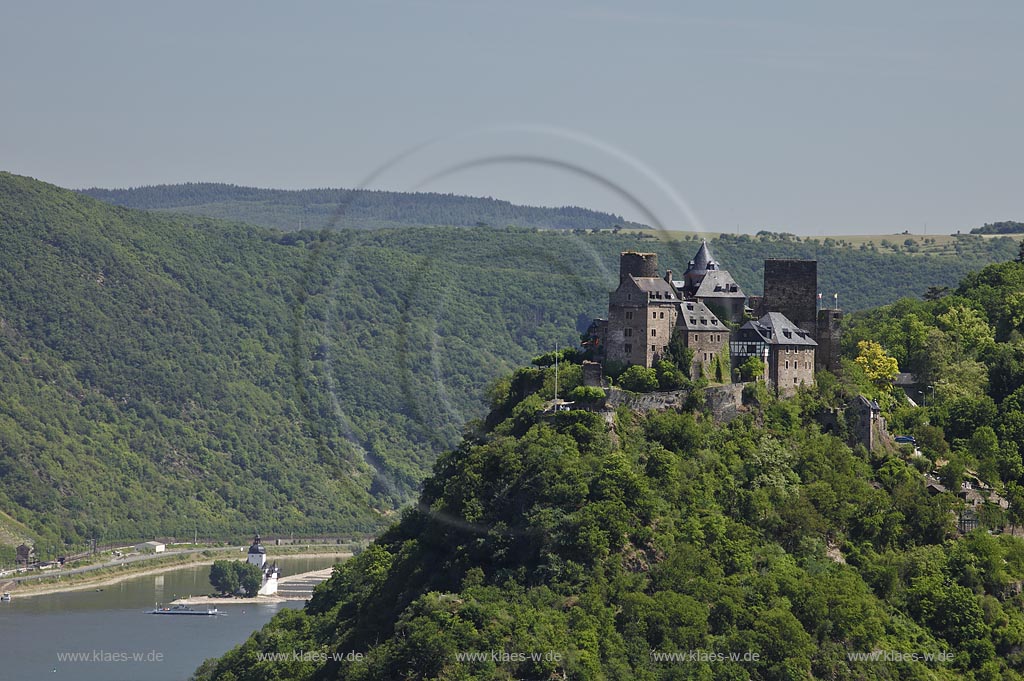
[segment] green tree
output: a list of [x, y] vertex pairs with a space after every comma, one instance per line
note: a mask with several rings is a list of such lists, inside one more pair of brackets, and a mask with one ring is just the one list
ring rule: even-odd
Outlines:
[[619, 383], [622, 388], [634, 392], [649, 392], [655, 390], [659, 387], [657, 372], [653, 369], [647, 368], [640, 365], [632, 365], [621, 374], [619, 378]]
[[262, 572], [260, 568], [251, 563], [240, 561], [235, 561], [235, 568], [240, 588], [247, 597], [255, 597], [262, 583]]
[[868, 379], [877, 387], [881, 389], [886, 389], [891, 385], [891, 381], [899, 374], [899, 368], [897, 360], [888, 354], [877, 341], [863, 340], [857, 343], [858, 354], [855, 360], [863, 369]]
[[232, 595], [238, 592], [241, 585], [238, 572], [235, 566], [239, 561], [222, 560], [214, 562], [210, 570], [209, 580], [212, 586], [221, 594]]
[[976, 356], [978, 352], [994, 344], [994, 333], [983, 314], [973, 308], [957, 304], [936, 318], [939, 327], [947, 333], [966, 356]]
[[655, 364], [659, 387], [663, 390], [674, 390], [683, 387], [687, 382], [686, 375], [672, 361], [662, 360]]
[[765, 366], [764, 361], [755, 356], [749, 356], [738, 368], [741, 380], [745, 382], [758, 380], [765, 374]]
[[690, 374], [695, 351], [686, 346], [685, 332], [679, 329], [675, 329], [666, 348], [666, 356], [683, 374], [692, 379], [696, 378]]

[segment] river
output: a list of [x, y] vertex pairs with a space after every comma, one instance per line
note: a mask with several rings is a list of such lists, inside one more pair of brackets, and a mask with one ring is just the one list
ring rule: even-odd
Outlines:
[[[220, 656], [244, 640], [282, 608], [301, 608], [302, 602], [260, 605], [227, 605], [220, 608], [230, 614], [221, 617], [157, 616], [145, 614], [158, 603], [168, 603], [178, 597], [210, 593], [209, 565], [194, 565], [155, 575], [133, 577], [97, 590], [60, 593], [15, 599], [0, 606], [0, 681], [54, 681], [68, 679], [76, 681], [184, 681], [208, 657]], [[337, 559], [333, 557], [295, 558], [276, 558], [284, 576], [328, 567]]]

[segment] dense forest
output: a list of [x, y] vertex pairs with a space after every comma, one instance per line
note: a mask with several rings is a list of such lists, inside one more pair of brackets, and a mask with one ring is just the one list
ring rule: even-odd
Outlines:
[[[617, 278], [617, 253], [627, 249], [658, 250], [664, 266], [681, 272], [699, 244], [695, 239], [665, 242], [624, 232], [410, 227], [404, 229], [280, 232], [204, 217], [165, 215], [115, 207], [28, 178], [0, 174], [0, 374], [0, 543], [36, 539], [39, 546], [199, 534], [214, 537], [252, 532], [339, 532], [375, 529], [413, 496], [438, 454], [457, 445], [463, 424], [482, 414], [484, 389], [497, 376], [558, 345], [573, 346], [593, 316], [603, 315]], [[763, 235], [722, 237], [713, 242], [716, 255], [748, 292], [759, 292], [762, 257], [818, 257], [823, 291], [837, 290], [846, 309], [890, 303], [903, 295], [925, 295], [930, 287], [953, 286], [970, 268], [1013, 256], [1015, 244], [1008, 239], [965, 239], [960, 258], [844, 248], [814, 241]]]
[[[1024, 541], [1008, 532], [1023, 520], [1021, 448], [1024, 430], [1024, 263], [994, 265], [967, 277], [956, 291], [933, 301], [908, 301], [854, 316], [841, 375], [819, 374], [817, 385], [781, 401], [756, 383], [743, 391], [748, 410], [727, 424], [716, 423], [697, 398], [686, 409], [652, 412], [544, 409], [553, 394], [553, 367], [524, 368], [493, 384], [490, 417], [469, 427], [461, 444], [438, 460], [416, 506], [318, 589], [303, 611], [284, 611], [241, 646], [196, 671], [198, 680], [341, 679], [781, 679], [814, 678], [899, 679], [1024, 679]], [[915, 435], [917, 446], [885, 441], [870, 452], [852, 438], [849, 422], [830, 420], [859, 394], [878, 400], [892, 430]], [[986, 501], [978, 529], [961, 534], [955, 525], [965, 503], [954, 493], [968, 477], [1009, 497], [1010, 508]], [[934, 388], [917, 406], [891, 382], [902, 365]], [[562, 364], [562, 390], [573, 390], [582, 372]], [[927, 487], [929, 473], [939, 475], [947, 487]]]
[[438, 193], [409, 193], [369, 190], [331, 189], [284, 190], [256, 188], [214, 183], [190, 183], [121, 189], [86, 188], [82, 193], [115, 205], [148, 210], [170, 211], [237, 220], [252, 224], [284, 230], [401, 227], [416, 225], [503, 227], [511, 226], [548, 229], [614, 228], [618, 227], [643, 228], [618, 216], [578, 207], [547, 208], [515, 205], [507, 201]]
[[993, 223], [987, 223], [981, 227], [973, 228], [971, 231], [972, 234], [1015, 234], [1024, 233], [1024, 223], [1015, 221], [1002, 221]]

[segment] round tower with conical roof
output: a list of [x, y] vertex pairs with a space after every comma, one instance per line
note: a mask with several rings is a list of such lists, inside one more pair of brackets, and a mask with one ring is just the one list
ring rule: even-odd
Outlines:
[[684, 274], [684, 290], [686, 294], [691, 295], [695, 292], [709, 271], [719, 270], [719, 263], [715, 260], [705, 239], [702, 239], [701, 245], [693, 259], [689, 262], [686, 270]]

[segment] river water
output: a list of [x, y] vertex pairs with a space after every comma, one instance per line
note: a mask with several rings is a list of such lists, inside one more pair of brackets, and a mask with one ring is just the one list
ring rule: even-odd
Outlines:
[[[184, 596], [210, 593], [208, 564], [181, 568], [156, 575], [140, 576], [92, 590], [18, 598], [0, 605], [0, 681], [185, 681], [205, 659], [222, 655], [269, 621], [273, 615], [284, 607], [302, 608], [302, 601], [279, 604], [218, 606], [229, 615], [214, 617], [148, 615], [146, 610]], [[276, 558], [284, 576], [329, 567], [337, 557], [298, 558]]]

